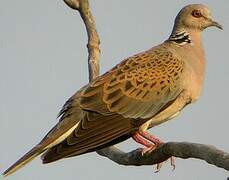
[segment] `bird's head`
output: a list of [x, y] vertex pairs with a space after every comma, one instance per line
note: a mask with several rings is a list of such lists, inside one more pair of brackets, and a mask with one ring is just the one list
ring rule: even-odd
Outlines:
[[203, 31], [205, 29], [209, 27], [214, 26], [220, 29], [223, 29], [221, 25], [218, 22], [214, 21], [211, 15], [211, 12], [207, 6], [200, 4], [190, 4], [181, 9], [181, 10], [178, 14], [175, 21], [175, 28], [178, 29], [186, 29]]

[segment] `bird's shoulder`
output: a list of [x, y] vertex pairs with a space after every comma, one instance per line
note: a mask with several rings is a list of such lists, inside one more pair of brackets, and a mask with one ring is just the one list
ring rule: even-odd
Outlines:
[[125, 59], [108, 71], [94, 80], [90, 83], [88, 85], [92, 87], [95, 87], [108, 82], [112, 83], [113, 81], [117, 82], [121, 82], [135, 79], [135, 80], [140, 82], [146, 80], [157, 79], [157, 77], [165, 78], [163, 75], [171, 73], [171, 76], [175, 77], [182, 73], [184, 65], [184, 61], [179, 56], [171, 47], [170, 43], [164, 43], [139, 53], [129, 57]]

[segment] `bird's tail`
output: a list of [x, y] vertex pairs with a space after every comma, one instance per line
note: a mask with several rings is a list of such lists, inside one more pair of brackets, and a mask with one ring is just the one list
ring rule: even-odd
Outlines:
[[23, 156], [16, 162], [5, 171], [4, 171], [2, 175], [5, 177], [13, 173], [24, 166], [25, 165], [31, 161], [40, 154], [46, 150], [45, 148], [42, 148], [38, 146], [36, 146], [33, 148]]

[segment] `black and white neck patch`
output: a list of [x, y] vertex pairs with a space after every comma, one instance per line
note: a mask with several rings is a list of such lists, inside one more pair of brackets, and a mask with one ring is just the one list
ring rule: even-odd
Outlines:
[[189, 33], [188, 33], [185, 31], [180, 31], [182, 32], [177, 32], [173, 34], [169, 37], [169, 41], [171, 41], [177, 43], [179, 45], [192, 44], [192, 43]]

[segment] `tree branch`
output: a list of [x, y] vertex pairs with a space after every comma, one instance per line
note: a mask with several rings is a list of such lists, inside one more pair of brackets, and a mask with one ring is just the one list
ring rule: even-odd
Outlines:
[[96, 25], [93, 17], [89, 7], [89, 3], [88, 0], [64, 0], [64, 1], [67, 5], [73, 9], [78, 10], [82, 18], [86, 28], [88, 38], [88, 42], [87, 46], [88, 50], [88, 61], [89, 77], [89, 81], [91, 81], [98, 76], [99, 76], [99, 69], [100, 71], [99, 64], [100, 54], [100, 50], [99, 46], [100, 42], [99, 36], [96, 29]]
[[220, 168], [223, 168], [229, 171], [229, 154], [210, 145], [206, 145], [194, 143], [184, 142], [170, 142], [162, 144], [160, 146], [150, 153], [149, 153], [142, 155], [141, 151], [143, 151], [141, 149], [137, 149], [127, 153], [124, 152], [115, 147], [107, 148], [97, 152], [99, 153], [99, 154], [106, 157], [115, 162], [121, 165], [133, 165], [131, 166], [152, 165], [157, 164], [162, 162], [173, 156], [185, 159], [190, 158], [194, 158], [204, 160], [208, 163], [216, 166]]
[[[191, 158], [195, 158], [205, 160], [207, 163], [212, 164], [218, 167], [223, 168], [229, 171], [229, 154], [220, 150], [219, 150], [212, 146], [200, 144], [183, 142], [169, 142], [160, 145], [157, 149], [150, 153], [142, 155], [141, 150], [137, 149], [130, 152], [126, 153], [113, 146], [97, 151], [97, 153], [108, 158], [113, 161], [119, 164], [124, 165], [133, 165], [137, 166], [144, 165], [151, 165], [159, 163], [164, 161], [172, 156], [179, 157], [184, 159]], [[77, 10], [80, 14], [83, 20], [86, 27], [88, 38], [88, 46], [87, 44], [88, 52], [88, 61], [89, 77], [89, 81], [95, 78], [99, 75], [99, 65], [100, 51], [99, 46], [100, 42], [98, 34], [96, 28], [95, 22], [92, 15], [90, 11], [89, 4], [88, 0], [63, 0], [70, 8]]]

